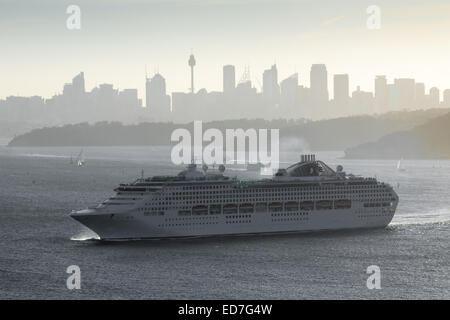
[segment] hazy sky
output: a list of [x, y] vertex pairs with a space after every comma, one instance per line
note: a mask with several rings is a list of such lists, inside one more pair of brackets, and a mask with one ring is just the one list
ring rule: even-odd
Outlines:
[[[192, 49], [196, 59], [196, 89], [222, 90], [222, 65], [235, 64], [238, 81], [247, 64], [250, 68], [254, 85], [259, 89], [263, 71], [276, 61], [281, 80], [295, 72], [299, 73], [300, 84], [309, 85], [309, 71], [312, 63], [326, 63], [329, 73], [329, 87], [332, 88], [332, 73], [349, 73], [351, 90], [360, 85], [363, 90], [373, 90], [373, 80], [376, 74], [386, 74], [391, 82], [396, 77], [410, 77], [425, 83], [427, 88], [438, 86], [441, 90], [450, 87], [450, 0], [409, 1], [393, 0], [372, 1], [358, 0], [344, 1], [304, 0], [76, 0], [0, 0], [0, 39], [2, 44], [0, 58], [0, 98], [10, 95], [40, 95], [48, 97], [62, 90], [62, 86], [80, 71], [84, 71], [87, 90], [101, 83], [111, 83], [120, 88], [138, 88], [140, 97], [144, 97], [145, 64], [150, 75], [157, 69], [166, 78], [168, 91], [187, 91], [189, 86], [189, 70], [187, 62]], [[81, 30], [70, 31], [66, 27], [66, 9], [71, 3], [81, 7]], [[378, 5], [381, 9], [381, 30], [370, 30], [365, 26], [368, 15], [365, 11], [369, 5]]]

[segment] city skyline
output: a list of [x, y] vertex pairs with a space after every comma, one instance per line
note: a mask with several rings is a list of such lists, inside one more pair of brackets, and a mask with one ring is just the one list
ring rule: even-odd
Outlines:
[[[354, 82], [350, 73], [342, 73], [334, 74], [329, 72], [326, 64], [322, 63], [318, 64], [312, 64], [307, 75], [301, 75], [297, 72], [291, 73], [285, 78], [279, 78], [278, 73], [278, 65], [276, 63], [262, 71], [260, 79], [252, 76], [248, 79], [257, 92], [264, 94], [264, 80], [267, 76], [267, 81], [272, 83], [271, 85], [278, 86], [277, 90], [280, 91], [283, 82], [295, 76], [298, 85], [311, 89], [313, 86], [313, 91], [318, 90], [317, 95], [328, 101], [335, 100], [336, 94], [340, 95], [342, 100], [342, 93], [336, 93], [336, 80], [339, 82], [338, 89], [346, 91], [350, 97], [352, 92], [362, 89], [362, 86], [357, 83], [353, 86], [349, 84]], [[236, 87], [246, 74], [251, 72], [248, 66], [243, 66], [243, 72], [240, 76], [236, 71], [236, 66], [232, 64], [223, 64], [221, 70], [221, 84], [219, 90], [209, 90], [205, 87], [197, 84], [191, 76], [191, 70], [185, 70], [189, 77], [186, 83], [187, 90], [179, 90], [169, 91], [167, 83], [167, 78], [164, 73], [157, 70], [148, 73], [145, 65], [144, 78], [146, 84], [156, 77], [158, 78], [162, 77], [162, 84], [160, 84], [169, 95], [175, 92], [182, 92], [197, 93], [201, 90], [205, 90], [208, 92], [226, 92], [226, 85], [229, 91], [231, 87]], [[444, 99], [444, 92], [448, 87], [427, 86], [424, 82], [416, 82], [416, 77], [400, 77], [377, 73], [372, 79], [372, 87], [366, 90], [375, 94], [377, 86], [377, 80], [382, 79], [386, 82], [392, 81], [413, 80], [415, 84], [422, 85], [425, 93], [431, 89], [435, 88], [439, 89], [439, 100], [441, 103]], [[0, 97], [0, 101], [8, 97], [40, 97], [46, 100], [50, 99], [55, 96], [64, 91], [64, 86], [71, 84], [65, 81], [62, 90], [55, 89], [53, 94], [47, 97], [39, 94], [33, 95], [23, 95], [11, 94], [4, 97]], [[86, 86], [86, 80], [82, 80], [83, 91], [91, 91], [102, 85], [111, 85], [117, 90], [131, 90], [128, 88], [115, 87], [113, 82], [109, 81], [92, 84], [90, 87]], [[143, 107], [149, 107], [148, 98], [146, 94], [148, 85], [144, 84], [143, 91], [133, 87], [133, 90], [137, 90], [137, 96], [143, 103]], [[85, 71], [78, 71], [73, 81], [77, 82], [80, 75], [84, 75]], [[322, 78], [317, 80], [313, 71], [316, 67], [318, 72]], [[299, 79], [308, 79], [307, 85]], [[197, 89], [191, 87], [194, 82]], [[266, 91], [272, 90], [269, 85]], [[192, 53], [189, 57], [196, 57]], [[271, 77], [275, 71], [275, 75], [273, 79]], [[345, 84], [341, 84], [344, 79]]]
[[[149, 71], [158, 70], [170, 80], [167, 84], [168, 92], [184, 91], [190, 87], [185, 83], [189, 77], [184, 57], [193, 50], [198, 62], [195, 68], [197, 88], [205, 88], [209, 91], [220, 91], [222, 80], [219, 74], [223, 61], [236, 66], [236, 74], [241, 75], [247, 65], [251, 68], [255, 84], [267, 65], [278, 64], [278, 79], [285, 79], [293, 73], [298, 73], [300, 85], [310, 86], [306, 75], [311, 64], [326, 63], [329, 74], [351, 73], [350, 88], [372, 89], [372, 78], [379, 74], [394, 75], [399, 78], [417, 78], [433, 87], [445, 88], [450, 86], [446, 75], [450, 73], [448, 58], [449, 49], [446, 32], [450, 27], [450, 5], [444, 1], [434, 0], [425, 3], [380, 0], [377, 4], [381, 10], [381, 30], [370, 30], [366, 28], [367, 9], [371, 2], [349, 1], [343, 4], [326, 1], [293, 0], [271, 1], [237, 1], [199, 0], [188, 2], [179, 0], [161, 1], [78, 1], [82, 15], [81, 29], [73, 31], [66, 29], [66, 11], [69, 1], [15, 1], [3, 0], [0, 16], [0, 38], [6, 45], [2, 53], [0, 87], [0, 99], [11, 95], [52, 97], [58, 85], [82, 70], [89, 75], [85, 88], [90, 89], [99, 83], [110, 82], [121, 88], [136, 88], [142, 93], [145, 87], [141, 80], [146, 64]], [[333, 86], [329, 78], [328, 87], [332, 96]], [[177, 21], [176, 26], [169, 21]]]
[[[362, 90], [360, 86], [352, 90], [348, 84], [352, 76], [348, 74], [330, 74], [325, 64], [311, 64], [309, 75], [311, 87], [299, 85], [299, 73], [294, 73], [284, 79], [279, 79], [277, 65], [273, 64], [262, 72], [263, 84], [259, 83], [260, 91], [256, 87], [248, 67], [241, 77], [235, 74], [235, 65], [224, 65], [222, 70], [223, 90], [209, 92], [203, 88], [193, 91], [192, 88], [198, 87], [193, 77], [193, 70], [195, 57], [192, 53], [186, 63], [190, 68], [189, 90], [168, 92], [167, 87], [167, 79], [161, 73], [156, 73], [152, 76], [145, 74], [145, 92], [140, 92], [135, 88], [117, 89], [112, 83], [101, 83], [90, 90], [86, 88], [83, 70], [61, 87], [63, 91], [47, 99], [40, 96], [23, 97], [11, 96], [0, 100], [0, 117], [7, 131], [17, 122], [26, 127], [84, 122], [115, 121], [126, 123], [153, 122], [167, 122], [184, 123], [200, 119], [207, 121], [239, 119], [301, 119], [318, 120], [366, 114], [380, 114], [392, 111], [450, 107], [450, 89], [429, 88], [424, 82], [417, 82], [412, 78], [391, 78], [384, 75], [377, 75], [373, 80], [373, 90], [369, 91]], [[146, 96], [145, 104], [139, 96]], [[332, 81], [332, 87], [327, 84]]]
[[[136, 90], [136, 98], [142, 102], [142, 107], [148, 107], [153, 103], [148, 101], [148, 92], [153, 90], [157, 95], [159, 90], [170, 95], [177, 92], [194, 93], [201, 91], [226, 93], [237, 87], [240, 83], [249, 82], [254, 89], [270, 100], [279, 100], [283, 84], [294, 78], [296, 85], [312, 90], [312, 98], [327, 101], [338, 100], [342, 102], [346, 94], [349, 98], [354, 91], [364, 91], [358, 83], [353, 88], [350, 84], [352, 77], [349, 73], [333, 74], [329, 72], [326, 64], [312, 64], [308, 75], [302, 77], [298, 72], [292, 73], [285, 78], [278, 78], [278, 64], [274, 63], [261, 72], [261, 81], [254, 77], [247, 78], [251, 72], [248, 66], [244, 67], [242, 75], [236, 74], [236, 66], [232, 64], [223, 64], [221, 72], [222, 86], [217, 90], [209, 90], [194, 81], [192, 71], [186, 70], [190, 74], [186, 85], [187, 89], [183, 91], [169, 91], [166, 78], [158, 69], [149, 75], [145, 67], [145, 81], [144, 90], [115, 87], [113, 82], [96, 83], [89, 89], [85, 84], [84, 71], [80, 71], [72, 80], [72, 84], [66, 81], [62, 87], [63, 91], [54, 90], [54, 94], [49, 97], [38, 95], [25, 96], [12, 94], [5, 97], [39, 97], [45, 100], [49, 100], [64, 92], [67, 86], [79, 86], [78, 90], [85, 92], [92, 91], [101, 86], [110, 86], [119, 91]], [[381, 90], [380, 85], [405, 85], [408, 81], [415, 91], [419, 85], [424, 93], [438, 89], [439, 102], [444, 102], [447, 97], [444, 93], [447, 89], [434, 86], [428, 86], [423, 82], [416, 82], [415, 77], [399, 77], [382, 74], [376, 74], [372, 81], [372, 87], [367, 92], [373, 93], [375, 101], [377, 89]], [[195, 63], [195, 55], [191, 53], [188, 63]], [[309, 79], [307, 86], [299, 81], [301, 79]], [[156, 83], [153, 89], [149, 88], [154, 79]], [[408, 108], [415, 105], [411, 104], [397, 107], [404, 107]], [[277, 92], [277, 97], [272, 96]], [[415, 98], [411, 95], [410, 100]], [[165, 96], [160, 98], [164, 100]]]
[[306, 300], [441, 300], [450, 298], [450, 81], [450, 0], [0, 0], [0, 253], [0, 300], [136, 300], [151, 301], [150, 317], [197, 319], [299, 317]]
[[[348, 87], [349, 93], [359, 88], [371, 92], [375, 93], [373, 79], [382, 76], [393, 81], [396, 79], [418, 79], [412, 74], [406, 77], [379, 73], [374, 73], [372, 79], [361, 81], [363, 83], [371, 83], [367, 86], [363, 86], [359, 83], [348, 73], [342, 68], [344, 72], [338, 73], [333, 73], [329, 71], [328, 64], [324, 63], [315, 63], [310, 66], [326, 66], [325, 71], [328, 75], [326, 82], [328, 100], [332, 100], [335, 95], [335, 89], [334, 76], [342, 76], [346, 75], [348, 78]], [[220, 80], [220, 84], [216, 90], [211, 90], [206, 86], [199, 84], [197, 80], [194, 81], [195, 85], [195, 93], [202, 89], [208, 92], [224, 92], [224, 84], [223, 67], [233, 67], [232, 71], [235, 76], [235, 85], [237, 85], [240, 79], [246, 72], [251, 71], [251, 76], [250, 80], [258, 92], [263, 92], [264, 82], [264, 73], [268, 68], [264, 67], [260, 74], [255, 72], [250, 66], [246, 65], [237, 67], [230, 63], [226, 64], [222, 64], [218, 70]], [[150, 79], [157, 75], [163, 75], [166, 82], [167, 92], [191, 92], [191, 72], [189, 67], [184, 70], [183, 76], [186, 80], [185, 90], [171, 90], [170, 81], [163, 71], [157, 68], [150, 72], [147, 70], [148, 66], [144, 64], [140, 82], [145, 84], [133, 88], [138, 89], [138, 97], [144, 102], [144, 106], [147, 104], [146, 99], [146, 89], [145, 82], [142, 81], [142, 77]], [[301, 74], [295, 70], [285, 71], [286, 77], [279, 77], [279, 63], [273, 63], [277, 68], [277, 77], [276, 81], [280, 85], [283, 80], [289, 79], [292, 75], [296, 74], [298, 79], [298, 84], [311, 89], [311, 79], [310, 70], [305, 74]], [[39, 93], [28, 95], [23, 95], [18, 92], [0, 96], [0, 99], [5, 99], [10, 96], [25, 97], [39, 96], [45, 99], [49, 99], [58, 93], [60, 84], [52, 91], [53, 93], [48, 96]], [[93, 90], [101, 84], [114, 84], [114, 82], [106, 80], [94, 84], [92, 80], [87, 80], [86, 91]], [[425, 89], [428, 90], [435, 87], [440, 89], [440, 100], [443, 100], [443, 90], [450, 87], [450, 79], [448, 86], [441, 87], [432, 85], [428, 85]], [[127, 87], [116, 86], [116, 89], [127, 89]], [[74, 74], [81, 72], [85, 73], [87, 72], [78, 70]], [[74, 77], [72, 73], [68, 78]], [[196, 71], [196, 76], [201, 74]], [[67, 81], [67, 77], [63, 82]], [[256, 74], [260, 76], [253, 76]]]

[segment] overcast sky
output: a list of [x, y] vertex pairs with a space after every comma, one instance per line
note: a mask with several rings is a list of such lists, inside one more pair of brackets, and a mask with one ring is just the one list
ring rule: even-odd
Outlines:
[[[425, 83], [427, 88], [438, 86], [441, 90], [450, 87], [450, 1], [437, 0], [419, 1], [384, 0], [380, 1], [353, 0], [349, 1], [301, 0], [74, 0], [0, 0], [0, 38], [1, 42], [0, 79], [0, 98], [12, 95], [41, 95], [47, 98], [60, 91], [64, 83], [81, 71], [85, 72], [87, 90], [101, 83], [111, 83], [120, 88], [138, 88], [140, 97], [144, 97], [145, 64], [150, 75], [157, 70], [166, 78], [168, 91], [187, 91], [189, 87], [189, 69], [187, 63], [191, 49], [197, 59], [195, 89], [222, 90], [222, 65], [235, 64], [238, 81], [248, 64], [254, 84], [259, 89], [263, 70], [276, 62], [281, 80], [295, 72], [299, 73], [300, 84], [309, 85], [309, 70], [312, 63], [326, 63], [329, 73], [329, 86], [332, 87], [332, 73], [349, 73], [351, 90], [360, 84], [362, 89], [372, 91], [375, 74], [385, 74], [389, 78], [410, 77]], [[81, 30], [68, 30], [66, 9], [71, 3], [81, 7]], [[366, 25], [368, 15], [365, 10], [371, 5], [378, 5], [381, 9], [381, 30], [369, 30]]]

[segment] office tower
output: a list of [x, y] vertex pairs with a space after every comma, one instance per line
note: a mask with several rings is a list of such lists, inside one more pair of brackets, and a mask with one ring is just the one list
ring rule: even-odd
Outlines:
[[398, 99], [397, 90], [395, 84], [389, 84], [387, 85], [388, 99], [388, 106], [390, 110], [394, 110], [398, 108]]
[[386, 76], [382, 75], [380, 75], [375, 77], [375, 95], [374, 102], [378, 112], [380, 112], [387, 111], [388, 103], [388, 90]]
[[111, 102], [118, 93], [118, 90], [114, 88], [112, 84], [101, 84], [98, 86], [98, 90], [96, 90], [96, 94], [100, 101], [102, 101], [107, 104], [107, 103]]
[[166, 94], [166, 83], [164, 78], [161, 74], [157, 73], [150, 79], [146, 78], [146, 105], [153, 114], [157, 117], [163, 115], [163, 116], [170, 112], [170, 96]]
[[313, 64], [311, 68], [310, 75], [310, 80], [311, 98], [315, 104], [319, 104], [328, 102], [329, 98], [327, 80], [327, 70], [325, 64]]
[[119, 104], [121, 108], [123, 113], [130, 112], [134, 111], [131, 109], [135, 108], [140, 107], [142, 106], [142, 102], [138, 97], [138, 90], [136, 89], [124, 89], [118, 92], [118, 104]]
[[158, 101], [161, 97], [165, 97], [166, 95], [166, 83], [164, 78], [161, 74], [157, 73], [151, 79], [147, 78], [146, 81], [146, 107], [150, 107], [155, 104], [154, 101]]
[[443, 105], [447, 107], [450, 107], [450, 89], [447, 89], [443, 91]]
[[405, 78], [401, 79], [395, 79], [394, 82], [395, 87], [397, 92], [398, 106], [400, 109], [413, 107], [415, 103], [415, 80], [413, 79], [408, 79]]
[[348, 74], [338, 74], [334, 75], [334, 101], [337, 106], [342, 107], [346, 106], [348, 104], [349, 98], [349, 78]]
[[307, 87], [301, 85], [299, 86], [298, 87], [298, 102], [297, 102], [299, 109], [299, 116], [305, 118], [311, 119], [312, 118], [312, 114], [310, 104], [310, 89]]
[[72, 104], [77, 104], [84, 95], [85, 93], [85, 89], [84, 72], [81, 72], [73, 78], [71, 83], [67, 83], [64, 85], [63, 92], [63, 96], [68, 99], [69, 106], [73, 107], [75, 106]]
[[438, 107], [440, 103], [440, 93], [438, 88], [436, 87], [434, 87], [430, 89], [430, 90], [428, 102], [428, 107]]
[[280, 104], [283, 108], [287, 109], [291, 109], [291, 110], [295, 108], [297, 103], [298, 89], [298, 75], [299, 74], [295, 73], [281, 82], [281, 91]]
[[74, 93], [77, 94], [84, 94], [85, 92], [85, 87], [84, 72], [80, 72], [78, 75], [73, 78], [72, 83], [72, 88]]
[[278, 78], [277, 69], [276, 65], [272, 65], [271, 69], [265, 70], [263, 74], [263, 96], [266, 102], [270, 103], [271, 104], [277, 104], [279, 103], [280, 95], [280, 88], [278, 82]]
[[375, 112], [374, 108], [374, 100], [373, 93], [371, 92], [360, 91], [360, 86], [357, 86], [357, 90], [353, 92], [352, 93], [352, 104], [356, 113], [360, 114], [373, 113]]
[[252, 96], [256, 95], [256, 88], [252, 87], [250, 68], [247, 66], [244, 71], [236, 87], [236, 97], [237, 99], [241, 99], [244, 97]]
[[423, 108], [427, 104], [426, 102], [425, 87], [424, 83], [416, 83], [415, 88], [415, 106], [419, 108]]
[[73, 97], [73, 85], [70, 83], [65, 83], [63, 87], [63, 95], [64, 97], [68, 97], [73, 98], [72, 95]]
[[234, 91], [236, 85], [235, 82], [235, 67], [232, 65], [225, 65], [223, 68], [223, 92], [225, 93], [229, 93]]

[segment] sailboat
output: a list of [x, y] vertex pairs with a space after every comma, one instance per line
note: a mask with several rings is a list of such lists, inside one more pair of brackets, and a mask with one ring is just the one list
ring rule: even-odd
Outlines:
[[402, 166], [402, 162], [403, 158], [399, 160], [397, 164], [397, 170], [402, 172], [405, 171], [406, 171]]
[[80, 167], [84, 166], [85, 165], [85, 161], [83, 151], [83, 149], [82, 149], [79, 154], [77, 160], [77, 166]]

